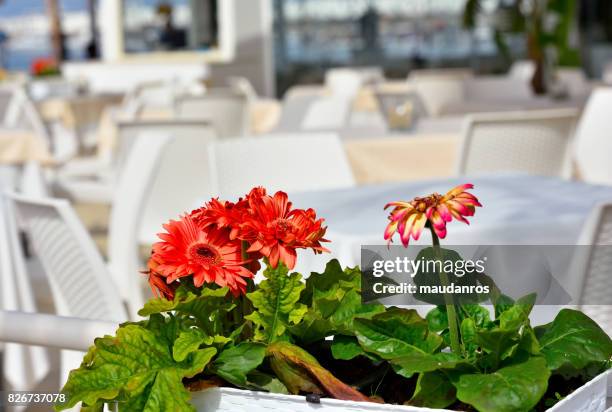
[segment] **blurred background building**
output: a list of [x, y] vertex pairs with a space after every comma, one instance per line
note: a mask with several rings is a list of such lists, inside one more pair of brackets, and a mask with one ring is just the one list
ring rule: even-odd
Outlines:
[[[27, 69], [34, 58], [48, 55], [53, 50], [54, 12], [59, 16], [58, 29], [64, 45], [64, 56], [70, 62], [99, 57], [111, 61], [125, 56], [141, 58], [168, 50], [184, 56], [192, 52], [209, 52], [209, 57], [201, 61], [222, 63], [224, 72], [233, 71], [246, 75], [261, 93], [281, 95], [290, 85], [320, 82], [326, 69], [345, 65], [382, 66], [388, 78], [403, 78], [411, 69], [437, 67], [468, 67], [480, 74], [501, 73], [508, 70], [512, 61], [528, 57], [527, 40], [534, 2], [509, 0], [254, 0], [163, 0], [4, 0], [0, 6], [0, 39], [3, 67], [10, 69]], [[604, 0], [550, 0], [546, 13], [542, 12], [542, 30], [561, 52], [557, 57], [566, 65], [582, 65], [590, 77], [600, 77], [604, 62], [612, 55], [612, 28], [608, 22], [612, 16], [612, 3]], [[225, 56], [214, 56], [214, 50], [222, 46], [220, 40], [224, 42]], [[230, 4], [226, 14], [220, 4]], [[572, 57], [567, 50], [576, 51]]]

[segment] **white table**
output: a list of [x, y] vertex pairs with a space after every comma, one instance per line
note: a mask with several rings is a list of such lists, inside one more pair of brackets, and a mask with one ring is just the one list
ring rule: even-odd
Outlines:
[[[307, 274], [313, 271], [321, 272], [329, 258], [338, 258], [343, 266], [355, 266], [360, 264], [361, 245], [384, 245], [383, 233], [387, 222], [388, 211], [383, 210], [385, 203], [396, 200], [407, 200], [437, 191], [442, 194], [459, 183], [472, 182], [475, 186], [473, 192], [480, 200], [483, 205], [470, 220], [470, 226], [454, 221], [448, 225], [448, 237], [441, 242], [446, 245], [570, 245], [577, 243], [583, 223], [594, 205], [604, 201], [612, 201], [612, 187], [597, 186], [557, 179], [522, 175], [502, 175], [494, 177], [466, 177], [429, 181], [366, 186], [340, 190], [305, 193], [290, 195], [296, 207], [313, 207], [319, 216], [325, 218], [328, 229], [326, 237], [332, 242], [325, 245], [331, 250], [331, 254], [315, 255], [309, 251], [300, 251], [296, 271]], [[431, 239], [427, 230], [416, 244], [429, 246]], [[538, 286], [527, 282], [524, 287], [529, 291]], [[565, 286], [565, 279], [556, 279]], [[558, 261], [559, 267], [568, 263]], [[394, 244], [399, 244], [397, 237]]]

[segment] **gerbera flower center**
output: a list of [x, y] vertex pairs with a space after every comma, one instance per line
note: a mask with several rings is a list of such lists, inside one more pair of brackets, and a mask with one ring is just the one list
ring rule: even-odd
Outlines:
[[197, 243], [190, 246], [188, 253], [191, 258], [198, 263], [202, 265], [210, 265], [219, 263], [221, 257], [218, 251], [213, 247], [207, 244]]
[[272, 222], [272, 226], [278, 235], [282, 236], [293, 228], [293, 226], [292, 222], [291, 222], [286, 219], [280, 218], [278, 219], [277, 219]]
[[430, 207], [438, 204], [442, 198], [441, 194], [434, 193], [426, 197], [416, 197], [412, 203], [414, 207], [418, 212], [423, 213]]

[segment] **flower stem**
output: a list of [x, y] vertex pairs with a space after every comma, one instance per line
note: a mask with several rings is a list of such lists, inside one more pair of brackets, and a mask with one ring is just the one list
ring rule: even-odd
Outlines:
[[[458, 355], [462, 354], [457, 314], [456, 309], [451, 294], [444, 293], [444, 298], [448, 321], [450, 338], [450, 344], [452, 352]], [[439, 239], [433, 227], [430, 227], [432, 238], [433, 247], [436, 259], [442, 262], [441, 266], [441, 270], [439, 274], [442, 286], [446, 288], [449, 284], [448, 276], [444, 270], [444, 264], [442, 252], [440, 245]]]
[[[253, 308], [251, 303], [249, 299], [244, 294], [241, 298], [241, 307], [242, 317], [246, 316], [252, 312]], [[243, 240], [241, 243], [241, 250], [242, 260], [245, 262], [249, 260], [249, 255], [248, 251], [249, 246], [248, 242]], [[249, 293], [254, 291], [254, 281], [251, 279], [246, 279], [246, 292]]]

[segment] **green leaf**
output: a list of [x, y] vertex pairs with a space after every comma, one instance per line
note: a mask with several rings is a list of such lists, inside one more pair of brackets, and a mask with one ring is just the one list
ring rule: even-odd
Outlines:
[[364, 351], [355, 337], [351, 336], [339, 335], [335, 335], [331, 347], [331, 352], [334, 359], [343, 360], [350, 360], [358, 356], [372, 356]]
[[286, 338], [287, 327], [300, 323], [307, 309], [306, 306], [298, 302], [301, 293], [305, 286], [301, 281], [301, 275], [297, 273], [288, 274], [288, 268], [280, 262], [276, 269], [269, 267], [264, 271], [265, 280], [260, 283], [258, 289], [254, 292], [247, 294], [248, 298], [257, 310], [246, 317], [256, 325], [255, 334], [256, 339], [268, 343], [274, 342], [280, 339]]
[[546, 366], [546, 361], [540, 357], [533, 357], [525, 362], [503, 368], [491, 374], [467, 374], [461, 375], [455, 385], [457, 389], [457, 398], [461, 401], [471, 405], [481, 412], [506, 412], [529, 411], [538, 403], [546, 391], [550, 372]]
[[473, 320], [476, 327], [486, 329], [491, 329], [494, 325], [490, 318], [490, 314], [488, 309], [482, 306], [473, 304], [471, 305], [461, 305], [459, 310], [461, 320], [468, 318]]
[[582, 312], [568, 309], [562, 309], [551, 324], [535, 328], [535, 332], [539, 339], [541, 352], [545, 358], [550, 369], [565, 374], [572, 374], [586, 368], [599, 365], [603, 367], [604, 364], [612, 359], [612, 340], [595, 322]]
[[200, 345], [204, 343], [207, 339], [207, 336], [199, 329], [192, 328], [185, 331], [181, 332], [175, 342], [173, 348], [173, 359], [178, 362], [181, 362], [186, 359], [188, 355], [198, 349]]
[[197, 321], [197, 326], [203, 330], [208, 336], [223, 335], [230, 330], [221, 330], [219, 325], [223, 325], [226, 317], [225, 314], [235, 308], [235, 304], [228, 297], [228, 288], [213, 289], [205, 288], [199, 290], [197, 294], [183, 287], [178, 287], [174, 301], [169, 301], [163, 298], [153, 299], [147, 302], [143, 308], [139, 311], [139, 315], [144, 317], [156, 314], [168, 312], [173, 312], [178, 316], [185, 316], [193, 318]]
[[310, 343], [337, 334], [353, 335], [353, 319], [358, 318], [370, 318], [376, 314], [384, 312], [384, 306], [376, 303], [363, 304], [361, 294], [361, 271], [357, 268], [342, 268], [337, 260], [331, 260], [323, 273], [312, 273], [307, 280], [305, 289], [299, 301], [309, 307], [301, 324], [291, 328], [292, 333], [305, 343]]
[[490, 330], [477, 330], [475, 342], [483, 351], [487, 355], [480, 360], [479, 366], [485, 369], [497, 369], [502, 361], [513, 354], [520, 340], [520, 335], [517, 330], [511, 329], [510, 330], [498, 328]]
[[249, 387], [247, 375], [255, 369], [260, 366], [264, 359], [266, 354], [266, 348], [263, 344], [252, 342], [243, 342], [235, 346], [228, 348], [221, 352], [212, 365], [217, 375], [229, 382], [237, 386], [244, 388]]
[[429, 326], [429, 330], [433, 332], [441, 332], [448, 328], [448, 317], [445, 310], [445, 306], [437, 306], [437, 307], [429, 311], [426, 317]]
[[443, 339], [434, 333], [430, 333], [427, 322], [414, 310], [395, 308], [390, 308], [386, 312], [376, 315], [370, 319], [355, 319], [354, 324], [355, 334], [360, 344], [366, 351], [371, 352], [385, 359], [392, 359], [416, 353], [433, 353], [441, 347]]
[[452, 404], [456, 401], [456, 389], [446, 375], [442, 372], [434, 371], [419, 374], [414, 394], [409, 403], [410, 405], [435, 409], [443, 409]]
[[463, 345], [467, 352], [470, 353], [474, 352], [478, 346], [476, 341], [477, 339], [477, 329], [476, 324], [474, 320], [470, 318], [466, 318], [461, 322], [460, 329], [461, 337]]
[[256, 389], [261, 390], [272, 393], [285, 394], [289, 394], [287, 387], [278, 379], [268, 374], [255, 370], [248, 374], [248, 381], [253, 388]]
[[400, 375], [406, 378], [410, 378], [416, 373], [418, 373], [457, 369], [461, 371], [473, 372], [475, 369], [468, 361], [461, 357], [452, 353], [445, 352], [433, 354], [414, 352], [414, 353], [391, 359], [389, 361], [392, 365], [395, 372]]
[[190, 395], [182, 384], [183, 377], [192, 377], [202, 371], [216, 353], [215, 348], [199, 349], [192, 352], [181, 362], [176, 362], [173, 358], [171, 349], [166, 339], [139, 325], [129, 324], [118, 329], [115, 337], [109, 336], [96, 339], [95, 346], [91, 348], [80, 368], [71, 372], [68, 381], [62, 391], [67, 397], [66, 403], [56, 406], [58, 410], [70, 408], [80, 401], [87, 405], [94, 405], [104, 400], [119, 400], [119, 411], [158, 411], [162, 410], [185, 411], [194, 411], [189, 402]]
[[514, 301], [513, 299], [506, 295], [500, 294], [499, 296], [495, 298], [494, 303], [495, 314], [495, 318], [498, 319], [501, 314], [512, 307], [514, 305]]

